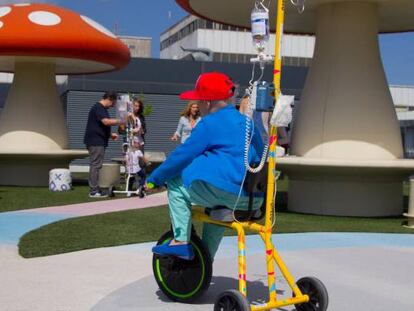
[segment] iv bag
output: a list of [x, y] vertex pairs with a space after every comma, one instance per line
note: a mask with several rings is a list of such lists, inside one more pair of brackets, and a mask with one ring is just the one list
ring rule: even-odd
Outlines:
[[269, 40], [269, 15], [268, 10], [263, 7], [255, 7], [251, 13], [251, 30], [252, 34], [253, 42], [255, 46], [259, 51], [263, 51], [265, 47], [265, 43]]
[[116, 103], [116, 110], [117, 118], [121, 120], [121, 122], [126, 122], [129, 110], [130, 101], [129, 96], [130, 95], [120, 95]]

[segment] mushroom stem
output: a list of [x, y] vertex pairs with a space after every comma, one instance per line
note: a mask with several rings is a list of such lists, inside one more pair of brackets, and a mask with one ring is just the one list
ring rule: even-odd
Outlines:
[[22, 62], [15, 63], [15, 73], [13, 82], [7, 98], [5, 107], [0, 116], [0, 152], [25, 152], [23, 153], [53, 151], [65, 149], [67, 146], [67, 132], [62, 103], [60, 101], [55, 78], [55, 65], [48, 63]]
[[389, 159], [402, 158], [403, 154], [400, 130], [398, 122], [379, 53], [377, 4], [366, 2], [341, 2], [321, 5], [317, 10], [316, 23], [316, 42], [314, 59], [307, 78], [301, 101], [297, 108], [292, 138], [292, 154], [313, 158], [337, 158], [361, 160]]
[[317, 24], [315, 54], [300, 103], [297, 108], [292, 137], [292, 153], [307, 159], [321, 159], [321, 165], [314, 164], [311, 169], [301, 165], [289, 174], [289, 210], [307, 213], [350, 216], [387, 216], [400, 214], [402, 207], [401, 182], [403, 174], [397, 170], [384, 171], [375, 166], [372, 170], [361, 170], [349, 167], [342, 169], [337, 164], [327, 167], [323, 165], [335, 159], [345, 161], [352, 160], [354, 164], [367, 165], [376, 160], [388, 160], [391, 167], [394, 159], [403, 157], [401, 136], [399, 127], [380, 57], [378, 41], [378, 16], [376, 4], [364, 2], [322, 4], [317, 10]]

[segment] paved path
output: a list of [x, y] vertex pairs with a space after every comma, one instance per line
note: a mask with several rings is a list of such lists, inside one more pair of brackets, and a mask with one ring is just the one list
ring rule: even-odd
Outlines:
[[167, 203], [167, 196], [165, 191], [157, 194], [150, 195], [142, 199], [136, 197], [121, 199], [105, 200], [87, 203], [75, 204], [62, 206], [41, 208], [2, 213], [0, 213], [0, 244], [17, 245], [19, 239], [23, 234], [46, 224], [68, 218], [106, 213], [120, 211], [166, 205]]
[[[227, 288], [237, 288], [237, 244], [234, 237], [225, 238], [215, 259], [212, 283], [208, 291], [196, 304], [188, 305], [169, 302], [158, 289], [152, 275], [150, 243], [96, 249], [40, 258], [24, 259], [17, 255], [17, 239], [27, 231], [52, 221], [78, 216], [165, 204], [166, 200], [165, 194], [158, 194], [143, 200], [133, 198], [52, 208], [48, 208], [0, 214], [0, 311], [81, 311], [85, 310], [102, 311], [163, 310], [182, 311], [213, 310], [213, 302], [218, 294]], [[322, 280], [329, 290], [331, 311], [414, 311], [414, 285], [411, 278], [414, 268], [414, 235], [388, 234], [313, 233], [309, 234], [284, 234], [274, 235], [273, 239], [295, 279], [305, 276], [315, 276]], [[262, 242], [257, 236], [247, 236], [248, 263], [248, 296], [253, 303], [260, 303], [267, 293]], [[284, 280], [278, 276], [278, 291], [282, 298], [291, 294]], [[294, 308], [284, 308], [280, 310], [294, 310]]]
[[104, 200], [100, 200], [93, 202], [52, 207], [41, 208], [17, 211], [16, 214], [23, 213], [47, 214], [51, 215], [54, 214], [74, 217], [91, 215], [119, 211], [144, 208], [163, 205], [167, 205], [167, 192], [162, 192], [147, 196], [144, 198], [135, 197], [120, 199]]

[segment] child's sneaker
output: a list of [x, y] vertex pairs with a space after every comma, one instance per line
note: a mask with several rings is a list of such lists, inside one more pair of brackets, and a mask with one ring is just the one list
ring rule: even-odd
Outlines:
[[90, 194], [89, 192], [89, 197], [92, 198], [105, 198], [109, 196], [106, 194], [101, 193], [103, 192], [91, 192]]
[[144, 191], [142, 188], [139, 194], [139, 197], [142, 198], [144, 198], [146, 195], [145, 189]]
[[152, 250], [153, 253], [163, 256], [164, 255], [171, 255], [186, 260], [193, 260], [194, 258], [194, 253], [192, 245], [191, 244], [173, 245], [172, 247], [168, 241], [167, 243], [153, 247]]

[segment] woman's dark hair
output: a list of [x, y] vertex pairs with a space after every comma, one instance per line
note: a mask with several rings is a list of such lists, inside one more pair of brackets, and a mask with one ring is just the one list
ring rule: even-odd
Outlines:
[[144, 105], [143, 101], [137, 98], [134, 98], [133, 101], [133, 103], [139, 103], [139, 108], [137, 113], [140, 115], [143, 115], [144, 109]]

